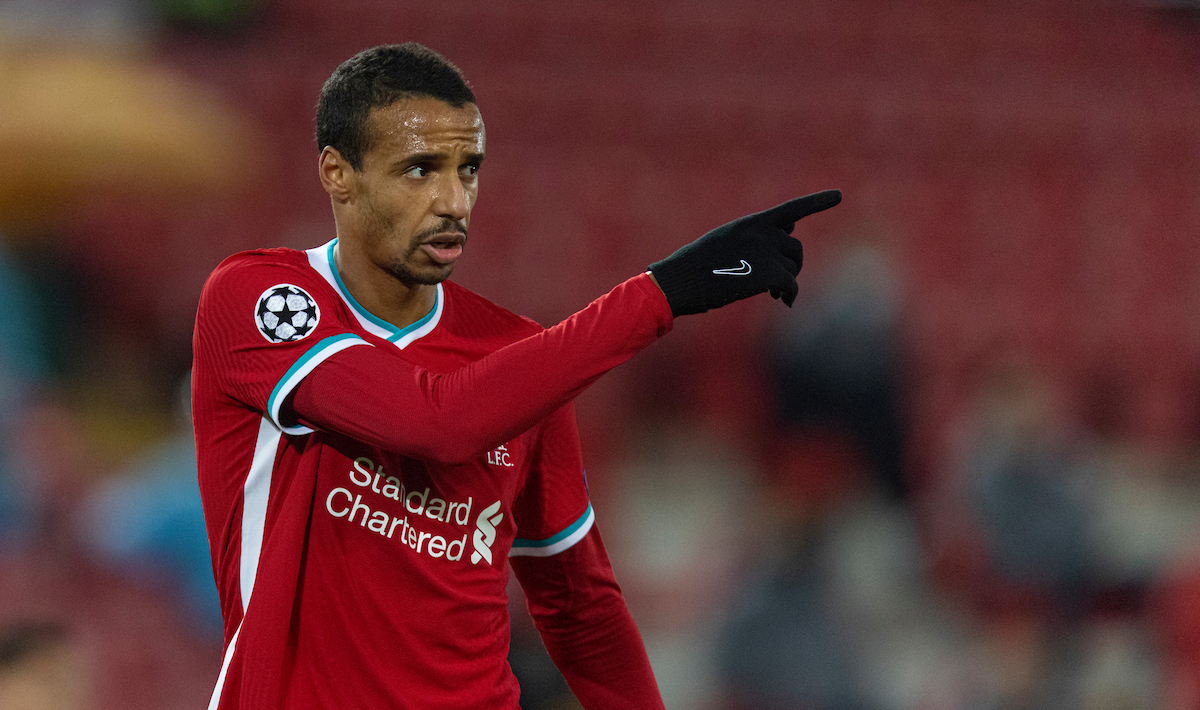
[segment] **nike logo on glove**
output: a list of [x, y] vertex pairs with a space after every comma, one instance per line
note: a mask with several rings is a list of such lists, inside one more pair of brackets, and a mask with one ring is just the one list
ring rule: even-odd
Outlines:
[[752, 267], [746, 260], [742, 259], [740, 267], [724, 269], [716, 269], [712, 271], [713, 274], [718, 275], [743, 276], [748, 275], [752, 272]]

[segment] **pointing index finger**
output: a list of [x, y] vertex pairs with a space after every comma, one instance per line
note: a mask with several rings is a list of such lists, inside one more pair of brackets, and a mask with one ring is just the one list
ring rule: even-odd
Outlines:
[[840, 190], [826, 190], [787, 201], [760, 213], [760, 216], [773, 223], [785, 228], [789, 227], [802, 218], [832, 207], [840, 203], [842, 196]]

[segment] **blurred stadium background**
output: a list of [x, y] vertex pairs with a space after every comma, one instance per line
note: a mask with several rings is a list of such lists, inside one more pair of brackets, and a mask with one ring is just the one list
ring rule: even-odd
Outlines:
[[[456, 61], [475, 88], [491, 139], [468, 252], [455, 280], [548, 325], [713, 226], [797, 195], [837, 186], [845, 203], [797, 228], [807, 250], [800, 300], [790, 312], [763, 298], [678, 323], [675, 333], [598, 383], [577, 402], [590, 485], [618, 576], [643, 633], [669, 708], [709, 710], [1193, 710], [1200, 707], [1200, 32], [1194, 5], [1123, 0], [720, 0], [583, 3], [345, 0], [8, 0], [0, 2], [0, 563], [0, 708], [149, 710], [204, 707], [219, 666], [220, 630], [200, 511], [185, 398], [192, 321], [201, 283], [225, 255], [254, 246], [313, 247], [333, 235], [329, 204], [316, 179], [312, 113], [322, 80], [346, 57], [370, 45], [416, 39]], [[513, 661], [528, 710], [577, 707], [545, 656], [513, 586]]]

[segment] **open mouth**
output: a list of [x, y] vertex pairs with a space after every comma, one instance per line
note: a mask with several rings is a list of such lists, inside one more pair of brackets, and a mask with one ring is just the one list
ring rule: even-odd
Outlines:
[[434, 262], [444, 265], [452, 263], [461, 255], [465, 240], [461, 235], [454, 234], [450, 235], [440, 235], [424, 242], [421, 247]]

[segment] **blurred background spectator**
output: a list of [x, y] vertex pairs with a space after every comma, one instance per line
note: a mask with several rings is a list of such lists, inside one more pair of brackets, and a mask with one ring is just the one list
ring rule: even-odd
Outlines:
[[[673, 334], [590, 389], [577, 402], [590, 486], [618, 576], [644, 634], [668, 707], [707, 710], [1200, 710], [1200, 158], [1200, 20], [1194, 3], [727, 0], [561, 4], [280, 0], [0, 0], [0, 131], [8, 146], [0, 176], [0, 584], [0, 708], [201, 708], [219, 669], [221, 640], [180, 382], [186, 385], [193, 315], [202, 280], [229, 253], [259, 246], [309, 247], [329, 239], [333, 221], [314, 172], [313, 105], [322, 82], [342, 59], [371, 44], [416, 39], [458, 62], [474, 86], [491, 138], [470, 251], [454, 278], [494, 300], [549, 325], [686, 241], [732, 217], [828, 186], [844, 190], [845, 204], [798, 232], [807, 247], [801, 297], [790, 312], [765, 298], [678, 323]], [[546, 657], [513, 586], [513, 666], [523, 681], [525, 710], [575, 706]]]

